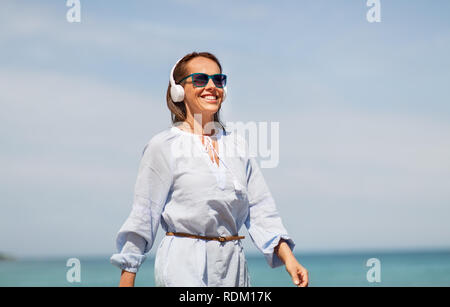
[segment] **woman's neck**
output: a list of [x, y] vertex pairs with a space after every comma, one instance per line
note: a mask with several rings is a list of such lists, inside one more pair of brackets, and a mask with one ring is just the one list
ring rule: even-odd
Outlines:
[[180, 128], [195, 134], [202, 135], [206, 135], [210, 136], [215, 134], [216, 130], [214, 120], [214, 116], [206, 116], [202, 114], [194, 114], [194, 116], [187, 114], [186, 120], [181, 123]]

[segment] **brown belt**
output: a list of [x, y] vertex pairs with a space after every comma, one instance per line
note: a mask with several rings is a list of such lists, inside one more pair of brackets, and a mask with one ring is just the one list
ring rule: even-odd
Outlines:
[[190, 238], [208, 240], [214, 240], [222, 242], [244, 239], [246, 237], [244, 236], [237, 236], [239, 235], [232, 236], [222, 237], [224, 236], [216, 237], [212, 237], [195, 235], [186, 233], [172, 232], [166, 232], [166, 235], [171, 236], [187, 237]]

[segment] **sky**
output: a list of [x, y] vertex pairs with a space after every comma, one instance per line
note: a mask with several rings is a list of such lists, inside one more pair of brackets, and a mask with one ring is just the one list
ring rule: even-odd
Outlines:
[[[450, 249], [450, 60], [450, 2], [445, 0], [381, 1], [381, 22], [368, 23], [366, 16], [369, 9], [365, 0], [265, 1], [205, 1], [201, 0], [129, 1], [81, 0], [80, 22], [68, 23], [66, 1], [44, 1], [2, 0], [0, 14], [0, 230], [0, 251], [20, 257], [39, 257], [107, 255], [115, 252], [115, 235], [131, 210], [134, 186], [142, 150], [152, 136], [170, 126], [170, 115], [165, 99], [170, 70], [179, 58], [192, 51], [210, 51], [219, 58], [228, 77], [228, 96], [221, 109], [224, 122], [279, 122], [279, 164], [262, 170], [285, 226], [296, 244], [295, 253], [411, 249]], [[243, 244], [248, 253], [258, 252], [249, 239]], [[154, 254], [162, 233], [161, 229], [150, 254]]]

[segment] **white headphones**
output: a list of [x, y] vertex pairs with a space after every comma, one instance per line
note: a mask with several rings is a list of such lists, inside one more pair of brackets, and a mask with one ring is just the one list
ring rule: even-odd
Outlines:
[[[171, 85], [170, 94], [172, 101], [176, 102], [180, 102], [184, 100], [184, 89], [182, 85], [176, 84], [173, 75], [175, 69], [177, 65], [181, 60], [180, 58], [173, 67], [170, 74], [170, 83]], [[226, 86], [222, 89], [224, 90], [223, 94], [222, 103], [225, 99], [227, 94], [227, 88]]]

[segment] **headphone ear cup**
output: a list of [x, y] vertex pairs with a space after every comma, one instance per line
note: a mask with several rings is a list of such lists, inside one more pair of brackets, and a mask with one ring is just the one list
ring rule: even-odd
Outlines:
[[226, 98], [227, 94], [227, 89], [226, 85], [223, 89], [223, 95], [222, 102], [224, 102]]
[[174, 71], [177, 65], [181, 60], [180, 58], [173, 67], [172, 67], [169, 79], [170, 79], [170, 85], [171, 83], [170, 92], [170, 96], [173, 102], [180, 102], [184, 100], [184, 90], [183, 86], [180, 85], [175, 83], [175, 81], [173, 77]]
[[173, 84], [171, 85], [170, 94], [173, 102], [180, 102], [184, 100], [184, 87], [178, 84]]

